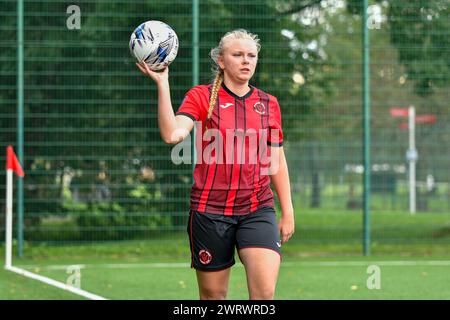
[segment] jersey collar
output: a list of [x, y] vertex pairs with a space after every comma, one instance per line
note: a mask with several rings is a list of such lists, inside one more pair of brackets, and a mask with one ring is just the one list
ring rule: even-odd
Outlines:
[[248, 93], [247, 93], [243, 96], [239, 96], [234, 93], [222, 82], [222, 88], [230, 95], [236, 99], [244, 100], [249, 97], [250, 97], [254, 90], [254, 87], [249, 84], [250, 89]]

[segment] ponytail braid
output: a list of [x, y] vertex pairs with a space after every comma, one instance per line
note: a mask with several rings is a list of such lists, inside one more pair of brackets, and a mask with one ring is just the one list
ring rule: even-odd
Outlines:
[[215, 104], [216, 104], [219, 90], [223, 81], [223, 73], [222, 71], [218, 71], [214, 79], [211, 90], [211, 93], [209, 105], [207, 116], [205, 124], [205, 131], [207, 130], [206, 125], [212, 116]]

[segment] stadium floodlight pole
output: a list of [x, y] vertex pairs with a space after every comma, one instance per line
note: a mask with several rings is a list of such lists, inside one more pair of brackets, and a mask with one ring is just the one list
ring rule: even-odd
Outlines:
[[370, 255], [370, 177], [371, 170], [370, 157], [370, 90], [369, 49], [369, 42], [368, 17], [367, 13], [368, 5], [368, 0], [363, 0], [362, 7], [362, 28], [363, 40], [362, 51], [363, 59], [363, 159], [364, 163], [363, 186], [363, 252], [365, 256]]
[[417, 152], [415, 144], [415, 107], [411, 105], [408, 109], [408, 120], [409, 142], [409, 148], [407, 152], [407, 159], [409, 163], [409, 204], [410, 214], [414, 215], [416, 211], [416, 170]]
[[[21, 164], [23, 162], [24, 154], [23, 150], [24, 136], [24, 127], [23, 123], [24, 105], [24, 35], [24, 9], [23, 0], [18, 0], [17, 5], [17, 144], [18, 158]], [[23, 250], [23, 230], [24, 208], [23, 181], [20, 177], [17, 184], [17, 211], [18, 215], [17, 228], [18, 256], [22, 258]]]
[[[193, 29], [192, 42], [193, 40], [192, 47], [192, 73], [193, 77], [192, 78], [193, 86], [198, 85], [199, 81], [199, 0], [193, 0], [192, 5], [192, 17]], [[196, 129], [195, 124], [192, 133], [192, 145], [191, 149], [192, 167], [193, 171], [195, 169], [195, 165], [197, 161], [197, 156], [195, 148], [196, 143], [195, 141], [196, 133]]]

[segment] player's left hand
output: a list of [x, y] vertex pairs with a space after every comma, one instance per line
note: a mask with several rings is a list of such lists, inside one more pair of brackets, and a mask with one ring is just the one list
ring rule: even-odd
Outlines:
[[282, 214], [278, 224], [278, 228], [280, 233], [281, 238], [281, 242], [282, 244], [286, 242], [291, 238], [295, 231], [295, 225], [294, 216], [293, 212], [288, 214]]

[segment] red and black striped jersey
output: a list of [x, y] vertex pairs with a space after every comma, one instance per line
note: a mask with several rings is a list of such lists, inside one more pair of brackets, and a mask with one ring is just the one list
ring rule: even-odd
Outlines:
[[280, 109], [277, 99], [273, 96], [252, 86], [246, 95], [239, 97], [222, 84], [211, 118], [206, 121], [211, 90], [211, 85], [198, 85], [188, 91], [179, 109], [176, 114], [188, 116], [198, 124], [196, 138], [197, 161], [194, 171], [194, 183], [191, 191], [190, 208], [195, 211], [229, 215], [240, 215], [252, 212], [263, 206], [274, 206], [273, 192], [270, 187], [270, 178], [266, 173], [269, 166], [264, 155], [270, 156], [270, 150], [267, 146], [282, 146], [283, 138]]

